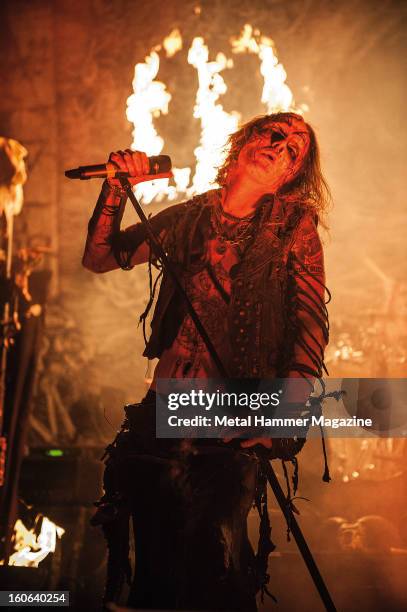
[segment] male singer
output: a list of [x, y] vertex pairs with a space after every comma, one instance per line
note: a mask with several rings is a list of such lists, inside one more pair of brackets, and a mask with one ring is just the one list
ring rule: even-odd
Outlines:
[[[301, 116], [293, 113], [279, 113], [252, 119], [230, 137], [227, 157], [216, 178], [220, 187], [164, 210], [149, 220], [231, 378], [313, 378], [321, 375], [328, 331], [324, 292], [323, 252], [317, 230], [330, 196], [320, 168], [316, 134]], [[231, 450], [226, 442], [218, 452], [210, 452], [202, 441], [156, 440], [154, 424], [155, 389], [158, 378], [219, 378], [215, 363], [196, 329], [183, 300], [169, 276], [164, 272], [151, 324], [151, 334], [143, 354], [149, 358], [159, 358], [151, 388], [143, 401], [127, 410], [127, 425], [109, 449], [105, 482], [106, 494], [100, 503], [99, 522], [104, 522], [110, 549], [110, 584], [114, 585], [114, 559], [125, 567], [128, 549], [117, 544], [123, 535], [124, 508], [132, 514], [135, 534], [136, 565], [129, 605], [146, 609], [231, 610], [256, 611], [256, 591], [266, 587], [268, 547], [263, 540], [256, 557], [247, 538], [246, 517], [253, 503], [261, 504], [256, 458], [248, 449], [260, 444], [278, 454], [277, 442], [264, 437], [242, 441], [240, 450]], [[155, 263], [143, 224], [119, 230], [127, 195], [116, 178], [106, 180], [90, 223], [82, 265], [98, 274], [121, 267], [127, 270], [144, 262]], [[109, 164], [129, 173], [132, 184], [148, 179], [149, 165], [146, 154], [129, 150], [110, 153]]]

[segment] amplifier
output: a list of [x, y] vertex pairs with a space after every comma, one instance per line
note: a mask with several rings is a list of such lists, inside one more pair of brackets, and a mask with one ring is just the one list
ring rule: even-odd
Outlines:
[[19, 497], [29, 504], [34, 506], [39, 510], [44, 506], [73, 505], [90, 506], [102, 495], [102, 479], [104, 466], [100, 459], [104, 452], [104, 448], [46, 447], [31, 448], [22, 465], [19, 486]]

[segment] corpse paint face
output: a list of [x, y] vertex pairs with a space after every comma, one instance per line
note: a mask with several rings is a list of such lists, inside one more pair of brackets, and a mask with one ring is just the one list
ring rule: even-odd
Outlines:
[[257, 183], [259, 187], [264, 187], [269, 192], [273, 192], [293, 179], [301, 168], [309, 149], [310, 139], [308, 128], [302, 119], [291, 118], [288, 123], [284, 121], [268, 123], [255, 129], [253, 135], [241, 150], [237, 161], [236, 172], [248, 179]]

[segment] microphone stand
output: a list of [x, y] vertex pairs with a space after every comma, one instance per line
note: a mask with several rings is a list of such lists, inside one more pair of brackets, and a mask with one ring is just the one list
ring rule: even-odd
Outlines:
[[128, 196], [144, 226], [147, 232], [151, 247], [155, 255], [171, 278], [177, 290], [186, 303], [188, 311], [211, 356], [212, 357], [219, 372], [222, 377], [227, 379], [228, 375], [225, 368], [218, 355], [214, 346], [182, 285], [165, 252], [160, 243], [157, 239], [144, 212], [135, 196], [131, 185], [127, 179], [119, 176], [119, 180], [122, 186], [126, 191]]
[[[336, 608], [316, 563], [293, 513], [291, 506], [283, 491], [272, 466], [265, 452], [257, 452], [258, 458], [267, 476], [267, 479], [290, 529], [309, 572], [326, 610], [330, 612], [336, 612]], [[186, 303], [187, 309], [213, 360], [221, 376], [225, 379], [229, 378], [227, 372], [197, 313], [183, 287], [172, 265], [155, 234], [145, 214], [134, 193], [131, 185], [127, 178], [119, 177], [120, 184], [126, 192], [135, 210], [146, 230], [153, 253], [161, 263], [165, 271], [172, 279], [177, 290]]]

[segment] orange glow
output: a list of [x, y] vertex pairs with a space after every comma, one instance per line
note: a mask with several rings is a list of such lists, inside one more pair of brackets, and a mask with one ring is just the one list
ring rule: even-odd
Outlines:
[[[225, 146], [229, 135], [237, 129], [241, 117], [238, 111], [227, 112], [219, 101], [228, 89], [221, 72], [234, 67], [233, 59], [222, 53], [217, 54], [215, 60], [210, 60], [210, 52], [202, 37], [195, 37], [188, 51], [187, 62], [197, 70], [198, 84], [192, 116], [200, 121], [201, 132], [199, 145], [195, 148], [196, 170], [191, 179], [191, 167], [173, 168], [174, 185], [169, 185], [168, 178], [139, 184], [135, 189], [136, 196], [145, 204], [155, 201], [174, 200], [182, 196], [190, 197], [216, 186], [215, 179], [218, 167], [223, 161], [226, 154]], [[160, 155], [165, 143], [154, 128], [154, 118], [168, 114], [172, 96], [167, 90], [164, 83], [156, 79], [160, 64], [159, 52], [164, 48], [167, 57], [171, 57], [183, 48], [181, 32], [175, 28], [164, 40], [162, 44], [154, 47], [143, 63], [136, 64], [133, 85], [134, 93], [127, 99], [127, 119], [134, 124], [132, 149], [144, 151], [149, 155]], [[290, 110], [301, 113], [309, 109], [305, 105], [295, 106], [292, 92], [286, 82], [287, 75], [283, 66], [278, 60], [273, 40], [263, 35], [247, 23], [239, 36], [230, 38], [232, 54], [253, 53], [259, 57], [261, 74], [264, 81], [261, 100], [267, 113]]]
[[9, 563], [10, 566], [30, 567], [38, 567], [39, 563], [44, 560], [49, 553], [55, 552], [57, 539], [62, 537], [65, 532], [63, 528], [57, 525], [46, 517], [42, 517], [41, 529], [38, 537], [35, 533], [35, 528], [28, 530], [19, 518], [14, 525], [14, 548], [15, 552], [10, 556]]

